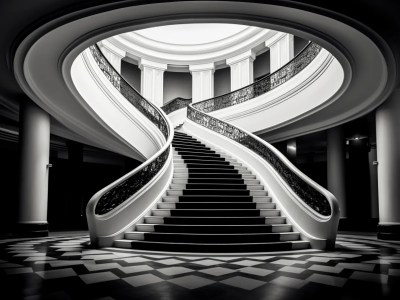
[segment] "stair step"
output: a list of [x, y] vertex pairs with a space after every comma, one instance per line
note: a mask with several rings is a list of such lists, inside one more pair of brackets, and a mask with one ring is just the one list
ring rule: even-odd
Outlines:
[[252, 216], [260, 216], [265, 217], [276, 216], [280, 216], [280, 211], [275, 209], [152, 209], [152, 216], [168, 216], [175, 217], [173, 216], [194, 217], [218, 217], [216, 216], [225, 217], [234, 217], [241, 216], [245, 217]]
[[192, 164], [190, 163], [197, 164], [213, 164], [228, 165], [230, 164], [235, 165], [235, 164], [239, 165], [239, 163], [231, 163], [228, 161], [222, 160], [218, 161], [212, 160], [205, 160], [185, 159], [187, 160], [181, 159], [176, 159], [175, 161], [174, 159], [174, 164]]
[[211, 148], [203, 144], [195, 142], [191, 143], [189, 142], [183, 143], [185, 142], [172, 142], [173, 149], [177, 152], [180, 151], [185, 151], [186, 148], [188, 150], [186, 151], [191, 151], [193, 148], [194, 152], [196, 150], [211, 150]]
[[135, 228], [139, 231], [150, 232], [158, 231], [156, 232], [186, 233], [270, 233], [289, 232], [292, 230], [292, 226], [289, 224], [272, 224], [240, 225], [193, 225], [171, 224], [137, 224]]
[[250, 191], [246, 189], [207, 189], [209, 190], [201, 189], [193, 189], [177, 190], [173, 190], [171, 189], [167, 191], [167, 196], [170, 196], [191, 195], [240, 195], [244, 196], [248, 195], [253, 196], [266, 196], [268, 195], [267, 191], [261, 190], [252, 190]]
[[203, 178], [201, 179], [207, 178], [205, 179], [214, 178], [226, 178], [247, 179], [256, 179], [256, 176], [252, 174], [248, 174], [230, 173], [196, 173], [180, 172], [175, 172], [173, 175], [174, 178], [184, 178], [188, 179]]
[[117, 240], [116, 240], [115, 243], [116, 247], [127, 248], [131, 248], [143, 250], [163, 251], [182, 252], [191, 252], [212, 253], [255, 252], [278, 251], [283, 251], [303, 249], [309, 248], [309, 242], [303, 241], [276, 242], [264, 243], [230, 243], [222, 244], [188, 243], [171, 243], [148, 241]]
[[236, 179], [224, 178], [193, 178], [189, 179], [179, 178], [174, 178], [171, 182], [176, 184], [197, 183], [218, 183], [237, 184], [256, 185], [260, 184], [260, 181], [255, 179], [245, 180], [240, 178]]
[[264, 186], [257, 184], [241, 184], [219, 183], [189, 183], [183, 184], [174, 183], [170, 184], [170, 189], [177, 189], [175, 190], [182, 189], [246, 189], [251, 191], [252, 190], [263, 190]]
[[267, 203], [245, 202], [174, 202], [162, 202], [157, 205], [159, 209], [276, 209], [276, 203]]
[[202, 168], [213, 169], [235, 169], [235, 166], [227, 164], [221, 164], [217, 163], [213, 164], [196, 164], [190, 163], [180, 164], [178, 163], [174, 165], [177, 168], [181, 167], [194, 168], [199, 168], [204, 169]]
[[219, 157], [214, 156], [210, 157], [212, 156], [205, 157], [207, 156], [199, 157], [191, 155], [179, 156], [181, 155], [177, 156], [175, 154], [174, 158], [174, 162], [177, 159], [183, 159], [184, 161], [188, 160], [192, 160], [192, 159], [196, 160], [213, 161], [227, 161], [225, 157], [223, 157], [217, 156]]
[[184, 195], [180, 196], [177, 195], [173, 196], [162, 196], [163, 201], [168, 202], [253, 202], [260, 203], [271, 202], [272, 198], [268, 196], [248, 196], [228, 195], [230, 196], [224, 195], [203, 196], [201, 195]]
[[139, 240], [163, 242], [184, 243], [208, 243], [212, 244], [229, 243], [259, 243], [285, 241], [294, 241], [299, 240], [300, 236], [299, 232], [279, 233], [251, 233], [241, 234], [239, 233], [219, 234], [180, 233], [144, 232], [126, 232], [124, 238], [130, 240]]
[[145, 223], [150, 224], [180, 224], [213, 225], [220, 225], [259, 224], [282, 224], [287, 220], [283, 217], [263, 217], [259, 216], [249, 217], [180, 217], [176, 216], [172, 217], [147, 216], [143, 219], [145, 219]]

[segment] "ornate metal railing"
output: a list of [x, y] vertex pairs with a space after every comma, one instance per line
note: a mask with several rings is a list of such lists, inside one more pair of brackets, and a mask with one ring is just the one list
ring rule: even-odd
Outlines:
[[317, 43], [310, 42], [296, 57], [275, 72], [267, 76], [266, 76], [251, 84], [235, 91], [216, 97], [193, 104], [193, 107], [207, 113], [228, 107], [250, 100], [272, 90], [292, 78], [305, 68], [318, 54], [322, 48]]
[[167, 114], [169, 114], [179, 109], [186, 107], [193, 102], [191, 98], [188, 99], [180, 97], [178, 97], [173, 99], [160, 108]]
[[325, 196], [307, 183], [293, 171], [269, 148], [259, 140], [250, 134], [232, 125], [215, 118], [193, 107], [195, 105], [188, 105], [187, 117], [194, 122], [223, 135], [245, 146], [266, 160], [278, 173], [300, 199], [315, 211], [324, 216], [328, 216], [331, 215], [331, 207], [329, 202]]
[[[170, 151], [170, 146], [167, 146], [158, 156], [154, 156], [151, 161], [147, 161], [137, 168], [135, 172], [103, 194], [98, 201], [95, 208], [95, 214], [102, 215], [109, 212], [127, 200], [143, 187], [161, 170], [168, 158]], [[112, 66], [104, 56], [97, 45], [92, 45], [89, 48], [97, 64], [103, 73], [116, 89], [136, 108], [148, 118], [151, 122], [157, 126], [164, 136], [168, 143], [171, 141], [169, 124], [160, 109], [155, 106], [143, 97], [125, 80], [121, 76]]]

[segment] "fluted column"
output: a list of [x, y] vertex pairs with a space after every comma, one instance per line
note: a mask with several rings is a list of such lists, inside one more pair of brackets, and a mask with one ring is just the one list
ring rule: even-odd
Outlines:
[[149, 100], [156, 105], [160, 107], [163, 105], [163, 97], [164, 99], [163, 90], [163, 86], [164, 72], [167, 68], [167, 64], [164, 64], [147, 60], [142, 58], [140, 61], [139, 67], [141, 70], [141, 93], [145, 98]]
[[347, 218], [346, 190], [345, 179], [345, 139], [343, 129], [342, 127], [335, 127], [327, 130], [327, 173], [328, 189], [337, 199], [339, 203], [340, 213], [340, 218]]
[[230, 67], [231, 71], [231, 91], [237, 90], [254, 82], [253, 62], [254, 62], [256, 56], [253, 50], [249, 50], [237, 56], [227, 59], [226, 62]]
[[399, 132], [400, 124], [400, 89], [394, 91], [391, 95], [376, 111], [376, 139], [377, 143], [378, 175], [379, 216], [378, 238], [385, 239], [395, 239], [400, 240], [400, 186], [399, 182], [400, 174], [400, 136]]
[[27, 100], [21, 103], [20, 112], [20, 132], [19, 136], [20, 154], [20, 178], [19, 201], [17, 216], [17, 226], [16, 230], [17, 234], [25, 236], [48, 236], [47, 214], [48, 202], [48, 182], [49, 168], [50, 142], [50, 119], [49, 115], [30, 100]]
[[116, 47], [112, 44], [105, 40], [100, 42], [99, 43], [98, 45], [101, 50], [103, 54], [118, 73], [121, 74], [121, 60], [126, 56], [126, 52]]
[[293, 35], [285, 33], [278, 33], [275, 38], [270, 40], [266, 42], [266, 46], [270, 48], [270, 73], [274, 72], [293, 59], [294, 55], [294, 39]]
[[188, 66], [192, 76], [192, 99], [193, 103], [214, 97], [214, 74], [215, 68], [213, 63], [208, 63], [210, 64], [192, 65]]

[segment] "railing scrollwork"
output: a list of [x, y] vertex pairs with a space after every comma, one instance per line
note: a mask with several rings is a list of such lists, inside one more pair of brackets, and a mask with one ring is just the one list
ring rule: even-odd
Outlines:
[[225, 108], [239, 104], [257, 97], [279, 86], [295, 76], [305, 68], [318, 54], [322, 48], [317, 43], [310, 42], [295, 58], [273, 73], [266, 76], [249, 85], [229, 93], [216, 97], [198, 102], [192, 105], [197, 109], [203, 112], [207, 113]]
[[178, 97], [173, 99], [161, 107], [163, 110], [167, 115], [179, 109], [187, 107], [188, 105], [192, 103], [192, 98], [188, 99], [180, 97]]
[[102, 72], [114, 87], [136, 108], [154, 124], [162, 133], [166, 140], [165, 146], [155, 155], [133, 171], [125, 178], [103, 193], [98, 200], [95, 207], [95, 215], [103, 215], [111, 211], [129, 199], [149, 182], [161, 170], [168, 158], [170, 153], [170, 144], [172, 139], [170, 126], [163, 112], [142, 96], [126, 81], [121, 76], [112, 66], [104, 56], [97, 45], [92, 45], [89, 48], [94, 59]]

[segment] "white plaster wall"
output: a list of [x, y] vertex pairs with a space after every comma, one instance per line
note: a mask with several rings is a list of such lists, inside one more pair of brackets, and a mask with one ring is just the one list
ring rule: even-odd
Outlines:
[[108, 127], [116, 133], [134, 149], [139, 152], [145, 157], [148, 158], [158, 151], [165, 143], [165, 139], [155, 125], [150, 121], [120, 94], [102, 73], [95, 62], [89, 50], [85, 50], [74, 62], [71, 69], [71, 76], [76, 88], [87, 105], [104, 123]]
[[251, 132], [256, 132], [283, 126], [314, 112], [328, 104], [331, 97], [338, 91], [342, 84], [344, 77], [344, 72], [339, 62], [326, 50], [322, 50], [318, 56], [300, 73], [283, 84], [268, 92], [260, 96], [237, 105], [210, 113], [214, 116]]

